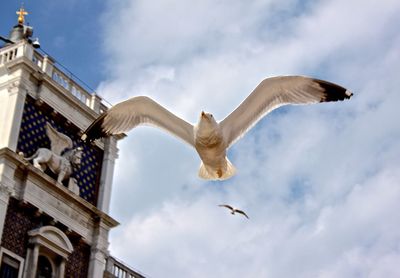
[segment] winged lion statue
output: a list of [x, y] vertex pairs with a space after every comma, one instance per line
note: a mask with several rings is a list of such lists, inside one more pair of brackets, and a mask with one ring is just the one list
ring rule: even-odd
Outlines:
[[[58, 183], [62, 183], [66, 179], [70, 178], [73, 171], [73, 165], [78, 165], [81, 163], [82, 153], [83, 148], [81, 147], [73, 148], [73, 143], [70, 137], [58, 131], [47, 122], [46, 125], [46, 133], [50, 140], [51, 149], [44, 148], [40, 148], [31, 156], [25, 159], [29, 161], [33, 160], [33, 166], [41, 170], [45, 171], [47, 167], [54, 173], [58, 175], [57, 180]], [[61, 153], [66, 150], [63, 154]]]

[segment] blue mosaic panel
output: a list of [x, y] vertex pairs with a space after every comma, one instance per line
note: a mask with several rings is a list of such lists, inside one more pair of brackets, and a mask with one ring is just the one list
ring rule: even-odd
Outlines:
[[[68, 125], [66, 119], [60, 115], [52, 114], [50, 109], [44, 105], [40, 106], [36, 106], [33, 99], [27, 96], [22, 119], [17, 148], [17, 152], [23, 152], [25, 157], [33, 155], [38, 148], [50, 148], [50, 141], [47, 136], [45, 127], [47, 121], [60, 132], [70, 137], [73, 141], [74, 148], [79, 147], [83, 147], [83, 152], [81, 164], [75, 168], [72, 176], [76, 179], [80, 190], [80, 196], [91, 204], [96, 205], [103, 155], [103, 151], [99, 148], [92, 145], [86, 144], [80, 140], [79, 131], [75, 126]], [[56, 176], [47, 169], [45, 173], [56, 179]], [[67, 181], [63, 181], [65, 186]]]

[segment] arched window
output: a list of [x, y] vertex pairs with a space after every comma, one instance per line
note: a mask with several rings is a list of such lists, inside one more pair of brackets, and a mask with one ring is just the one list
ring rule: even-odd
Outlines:
[[28, 234], [30, 237], [29, 241], [30, 245], [27, 252], [27, 266], [24, 270], [24, 277], [47, 278], [60, 277], [64, 277], [65, 266], [68, 256], [72, 253], [73, 249], [71, 242], [63, 232], [57, 228], [52, 226], [43, 226], [43, 227], [29, 231]]
[[48, 258], [44, 256], [40, 255], [38, 259], [38, 263], [37, 270], [36, 278], [52, 278], [53, 276], [53, 271], [52, 266]]

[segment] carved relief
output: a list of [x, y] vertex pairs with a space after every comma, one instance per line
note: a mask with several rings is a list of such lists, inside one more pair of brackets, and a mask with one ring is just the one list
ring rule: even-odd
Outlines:
[[69, 189], [79, 195], [79, 188], [74, 180], [69, 178], [73, 172], [73, 166], [77, 166], [81, 163], [82, 155], [82, 147], [73, 148], [73, 142], [68, 136], [58, 131], [47, 122], [46, 125], [46, 133], [50, 140], [51, 144], [51, 149], [44, 148], [40, 148], [31, 156], [25, 159], [29, 161], [33, 160], [33, 166], [43, 171], [44, 171], [48, 168], [57, 175], [57, 182], [61, 184], [64, 180], [69, 179]]
[[16, 93], [18, 92], [20, 83], [16, 81], [15, 81], [11, 83], [10, 83], [7, 88], [7, 89], [10, 95], [11, 94]]

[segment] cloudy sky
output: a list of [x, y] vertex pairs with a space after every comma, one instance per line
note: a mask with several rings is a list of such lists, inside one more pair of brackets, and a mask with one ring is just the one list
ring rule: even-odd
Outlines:
[[[320, 0], [312, 1], [290, 0], [226, 0], [82, 1], [72, 0], [56, 3], [40, 0], [34, 3], [25, 0], [25, 7], [33, 13], [28, 18], [44, 48], [112, 104], [137, 94], [150, 96], [185, 120], [195, 124], [201, 110], [212, 112], [220, 121], [237, 106], [264, 78], [279, 75], [307, 75], [341, 84], [355, 93], [350, 101], [309, 106], [284, 107], [270, 114], [228, 151], [228, 156], [239, 172], [234, 178], [223, 182], [206, 182], [197, 177], [200, 159], [194, 150], [169, 134], [151, 127], [140, 127], [128, 133], [128, 137], [119, 143], [119, 158], [116, 164], [110, 215], [122, 223], [110, 235], [110, 250], [112, 254], [150, 277], [400, 277], [400, 165], [399, 89], [400, 85], [400, 2], [396, 0], [369, 1], [361, 0]], [[11, 0], [1, 12], [1, 34], [7, 33], [20, 2]], [[251, 219], [231, 215], [217, 204], [228, 203], [246, 210]]]

